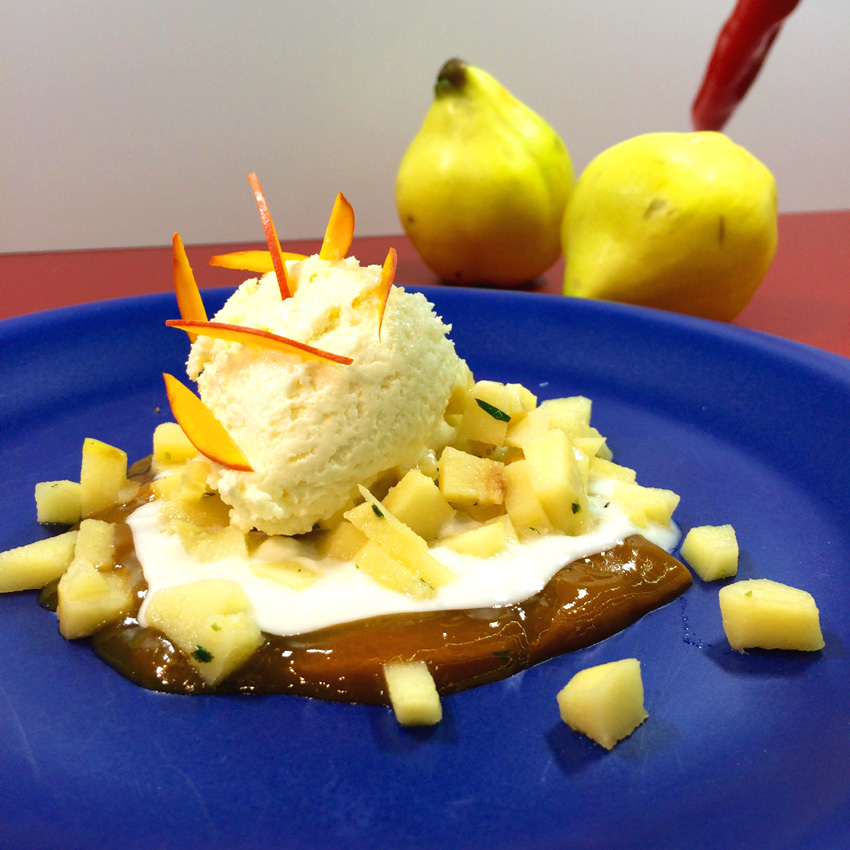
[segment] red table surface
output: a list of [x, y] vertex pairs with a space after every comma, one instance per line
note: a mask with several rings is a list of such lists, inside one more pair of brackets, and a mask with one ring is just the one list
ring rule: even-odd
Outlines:
[[[850, 210], [785, 214], [779, 217], [779, 247], [771, 269], [752, 300], [733, 324], [770, 333], [850, 357]], [[0, 254], [0, 319], [32, 312], [119, 297], [166, 291], [172, 288], [171, 246], [161, 247], [9, 254]], [[363, 263], [382, 263], [390, 246], [398, 251], [397, 283], [412, 285], [443, 285], [421, 261], [408, 239], [398, 236], [355, 238], [351, 252]], [[265, 245], [251, 244], [188, 245], [187, 252], [200, 288], [236, 285], [247, 275], [242, 272], [210, 267], [206, 263], [213, 254]], [[562, 260], [540, 279], [522, 289], [548, 294], [560, 294], [563, 271]], [[282, 243], [285, 250], [314, 254], [318, 249], [320, 240]]]

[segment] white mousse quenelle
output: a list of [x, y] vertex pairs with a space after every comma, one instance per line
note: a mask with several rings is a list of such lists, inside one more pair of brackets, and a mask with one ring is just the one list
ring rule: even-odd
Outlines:
[[269, 534], [304, 534], [345, 506], [360, 485], [395, 467], [412, 467], [427, 450], [439, 450], [452, 436], [442, 417], [453, 390], [466, 384], [469, 371], [446, 335], [449, 328], [437, 317], [424, 297], [392, 287], [378, 338], [380, 266], [361, 267], [354, 257], [332, 263], [315, 256], [288, 263], [288, 279], [295, 292], [282, 301], [274, 273], [244, 282], [216, 316], [215, 321], [259, 329], [286, 336], [352, 359], [350, 364], [304, 359], [298, 355], [198, 336], [188, 360], [188, 377], [197, 380], [199, 395], [248, 458], [253, 471], [231, 470], [215, 464], [209, 483], [231, 507], [231, 523], [245, 532], [253, 528]]

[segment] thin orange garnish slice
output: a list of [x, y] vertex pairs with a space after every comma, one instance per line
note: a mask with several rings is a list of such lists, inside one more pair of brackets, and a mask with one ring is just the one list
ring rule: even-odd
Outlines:
[[338, 261], [344, 259], [352, 243], [354, 231], [354, 210], [341, 192], [337, 194], [319, 254], [320, 259], [331, 261]]
[[380, 288], [379, 293], [380, 297], [379, 310], [378, 337], [380, 342], [381, 336], [381, 330], [386, 307], [390, 291], [392, 287], [397, 266], [397, 253], [395, 249], [391, 247], [386, 258], [382, 268]]
[[234, 470], [252, 472], [252, 468], [242, 452], [221, 424], [201, 400], [192, 391], [173, 376], [163, 372], [168, 399], [175, 419], [191, 442], [200, 453], [224, 467]]
[[287, 275], [285, 262], [281, 248], [265, 197], [256, 174], [252, 172], [248, 177], [249, 182], [252, 188], [259, 211], [270, 254], [280, 290], [282, 300], [292, 296], [293, 290]]
[[315, 360], [350, 365], [354, 360], [349, 357], [328, 352], [310, 345], [265, 331], [253, 328], [218, 322], [201, 322], [185, 320], [168, 320], [165, 325], [183, 330], [190, 334], [202, 335], [230, 342], [236, 342], [251, 346], [295, 354], [305, 360]]
[[173, 281], [179, 309], [181, 315], [184, 319], [206, 321], [207, 316], [193, 272], [188, 260], [182, 240], [178, 233], [173, 233]]
[[[245, 250], [216, 255], [208, 261], [211, 266], [265, 274], [274, 270], [274, 263], [270, 252], [259, 250]], [[306, 255], [282, 251], [281, 254], [283, 262], [304, 260]]]

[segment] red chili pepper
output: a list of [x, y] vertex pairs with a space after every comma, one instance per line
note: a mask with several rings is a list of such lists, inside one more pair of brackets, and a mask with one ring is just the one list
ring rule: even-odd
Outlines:
[[719, 34], [701, 86], [691, 108], [692, 123], [695, 130], [721, 130], [729, 119], [755, 79], [784, 21], [801, 0], [739, 0]]

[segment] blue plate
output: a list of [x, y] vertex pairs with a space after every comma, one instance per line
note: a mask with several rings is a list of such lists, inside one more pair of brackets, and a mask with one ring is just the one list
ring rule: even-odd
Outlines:
[[[428, 291], [478, 377], [524, 382], [542, 397], [581, 393], [594, 398], [594, 418], [621, 462], [637, 468], [642, 484], [672, 488], [683, 496], [676, 516], [681, 525], [733, 523], [742, 547], [740, 578], [767, 577], [810, 590], [819, 604], [827, 648], [818, 653], [733, 653], [723, 637], [715, 584], [696, 583], [683, 597], [598, 645], [535, 667], [511, 679], [444, 699], [444, 722], [432, 729], [401, 729], [385, 708], [340, 705], [289, 697], [184, 697], [141, 691], [102, 663], [82, 642], [67, 643], [31, 592], [0, 597], [0, 845], [18, 850], [86, 848], [265, 848], [577, 848], [652, 847], [656, 850], [747, 848], [833, 848], [850, 846], [850, 577], [850, 362], [754, 332], [654, 311], [535, 295], [444, 288]], [[151, 433], [167, 411], [160, 371], [180, 373], [187, 350], [185, 335], [163, 327], [177, 312], [173, 296], [127, 299], [8, 320], [0, 324], [3, 373], [0, 394], [0, 549], [44, 536], [34, 518], [33, 485], [40, 480], [78, 478], [81, 441], [88, 435], [118, 444], [134, 458], [149, 454]], [[642, 660], [649, 720], [609, 754], [561, 724], [554, 695], [579, 668], [629, 656]], [[203, 294], [211, 311], [222, 303], [226, 290]]]

